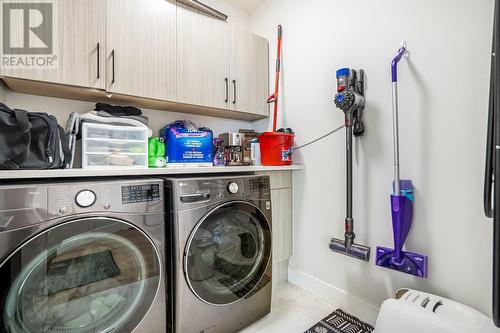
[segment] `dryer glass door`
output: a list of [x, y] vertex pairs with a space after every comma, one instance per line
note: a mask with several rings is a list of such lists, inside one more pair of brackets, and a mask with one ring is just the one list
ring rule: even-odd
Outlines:
[[37, 235], [26, 242], [0, 264], [0, 275], [2, 279], [0, 286], [1, 313], [0, 332], [21, 333], [59, 332], [72, 333], [93, 333], [130, 332], [138, 325], [153, 303], [160, 284], [160, 258], [154, 244], [142, 231], [123, 221], [106, 218], [84, 218], [57, 225]]
[[189, 238], [184, 255], [184, 269], [187, 281], [192, 291], [204, 302], [215, 305], [226, 305], [236, 302], [270, 282], [270, 277], [265, 274], [271, 255], [271, 236], [269, 223], [262, 212], [252, 204], [245, 202], [230, 202], [216, 208], [207, 214], [196, 226]]

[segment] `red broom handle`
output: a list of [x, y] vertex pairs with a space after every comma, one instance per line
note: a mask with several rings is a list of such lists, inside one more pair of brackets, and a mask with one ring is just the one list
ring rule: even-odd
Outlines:
[[281, 52], [282, 30], [282, 26], [278, 24], [278, 39], [277, 54], [276, 67], [275, 88], [275, 95], [274, 93], [275, 98], [274, 105], [273, 126], [273, 132], [276, 132], [277, 121], [278, 103], [279, 81], [280, 81], [281, 61]]

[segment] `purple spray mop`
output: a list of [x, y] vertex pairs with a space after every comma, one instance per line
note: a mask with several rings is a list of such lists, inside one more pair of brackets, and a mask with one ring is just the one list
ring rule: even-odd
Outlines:
[[399, 144], [398, 111], [397, 76], [397, 66], [406, 50], [404, 43], [393, 60], [391, 68], [392, 72], [393, 99], [392, 103], [393, 107], [393, 129], [394, 151], [394, 174], [393, 193], [391, 197], [392, 223], [393, 227], [394, 249], [382, 247], [377, 247], [376, 254], [376, 265], [405, 273], [410, 274], [423, 278], [427, 278], [428, 256], [403, 251], [403, 247], [411, 228], [413, 215], [413, 186], [411, 180], [400, 180], [399, 159]]

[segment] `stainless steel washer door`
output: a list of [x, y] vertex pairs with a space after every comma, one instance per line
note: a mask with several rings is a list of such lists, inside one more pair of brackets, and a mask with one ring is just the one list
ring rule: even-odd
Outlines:
[[138, 325], [152, 305], [159, 288], [161, 276], [160, 259], [158, 252], [149, 237], [132, 225], [116, 219], [102, 218], [82, 218], [57, 225], [37, 235], [26, 242], [11, 254], [0, 266], [1, 285], [0, 294], [2, 305], [0, 331], [12, 333], [38, 333], [42, 332], [93, 333], [130, 332]]
[[269, 263], [271, 255], [271, 232], [269, 223], [259, 208], [247, 202], [236, 201], [226, 203], [214, 209], [203, 217], [193, 230], [187, 243], [184, 255], [184, 270], [188, 284], [197, 297], [204, 302], [213, 305], [227, 305], [238, 301], [248, 296], [252, 291], [270, 282], [270, 278], [265, 276], [266, 269]]

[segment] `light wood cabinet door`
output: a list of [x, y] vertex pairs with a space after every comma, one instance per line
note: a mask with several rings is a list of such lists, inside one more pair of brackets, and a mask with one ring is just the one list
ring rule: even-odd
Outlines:
[[176, 97], [176, 5], [175, 1], [165, 0], [107, 0], [107, 50], [106, 54], [107, 74], [107, 92], [161, 100], [175, 101]]
[[272, 202], [272, 209], [273, 223], [272, 227], [273, 243], [273, 257], [276, 263], [289, 259], [292, 255], [293, 250], [292, 245], [293, 240], [292, 225], [292, 188], [281, 189], [271, 190]]
[[293, 210], [292, 203], [292, 171], [271, 171], [269, 172], [261, 172], [256, 174], [269, 176], [270, 180], [272, 207], [272, 225], [273, 247], [273, 261], [276, 265], [289, 259], [293, 253], [293, 227], [292, 214]]
[[[53, 40], [55, 61], [55, 67], [46, 66], [37, 68], [24, 66], [18, 67], [0, 65], [0, 70], [2, 75], [11, 77], [69, 85], [105, 89], [105, 73], [104, 69], [106, 29], [106, 0], [65, 0], [63, 1], [54, 1], [52, 6], [53, 20]], [[23, 28], [10, 31], [10, 40], [22, 41], [26, 47], [27, 41], [19, 34], [23, 34]], [[23, 15], [11, 15], [12, 11], [8, 14], [11, 21], [11, 26], [23, 27]], [[30, 45], [34, 36], [30, 33]], [[36, 3], [36, 1], [30, 1], [30, 3]]]
[[200, 12], [184, 5], [178, 3], [177, 20], [177, 57], [178, 61], [177, 74], [178, 102], [223, 109], [229, 109], [229, 26], [226, 22], [207, 16]]
[[267, 40], [259, 36], [244, 30], [231, 24], [230, 35], [230, 49], [231, 97], [230, 108], [235, 111], [245, 112], [259, 114], [267, 116], [269, 114], [267, 100], [269, 93], [269, 46]]

